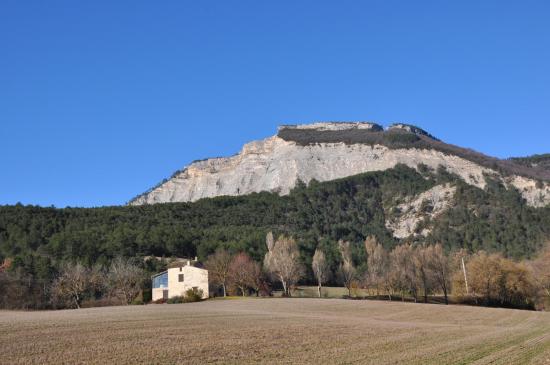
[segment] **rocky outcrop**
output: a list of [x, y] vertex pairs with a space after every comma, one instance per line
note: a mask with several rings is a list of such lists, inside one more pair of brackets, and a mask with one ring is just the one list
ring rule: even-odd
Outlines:
[[426, 131], [418, 127], [412, 125], [400, 123], [394, 123], [387, 129], [390, 130], [400, 130], [415, 134], [425, 136], [432, 139], [440, 141], [438, 139]]
[[[209, 159], [195, 162], [152, 190], [139, 196], [129, 203], [135, 205], [168, 202], [183, 202], [194, 201], [203, 198], [225, 195], [235, 196], [265, 191], [287, 194], [295, 185], [298, 179], [307, 183], [311, 180], [326, 181], [354, 175], [365, 172], [386, 170], [402, 164], [415, 168], [422, 164], [434, 169], [443, 166], [450, 172], [459, 176], [468, 183], [483, 188], [486, 184], [485, 175], [500, 176], [498, 172], [458, 156], [450, 155], [435, 149], [408, 147], [399, 148], [400, 144], [389, 146], [373, 143], [351, 143], [341, 142], [319, 143], [299, 143], [290, 139], [281, 138], [280, 134], [263, 140], [249, 143], [244, 146], [239, 154], [231, 157]], [[307, 125], [282, 126], [278, 131], [285, 130], [325, 133], [348, 133], [356, 130], [362, 137], [366, 133], [378, 136], [387, 132], [380, 132], [380, 126], [373, 123], [336, 123], [332, 122]], [[550, 203], [550, 187], [546, 182], [542, 188], [537, 187], [537, 181], [518, 177], [508, 177], [506, 181], [509, 186], [518, 187], [532, 206], [542, 206]]]
[[393, 233], [394, 237], [402, 239], [414, 235], [419, 235], [426, 236], [430, 233], [429, 229], [425, 229], [417, 233], [417, 227], [428, 218], [432, 219], [436, 218], [443, 213], [450, 207], [456, 191], [456, 187], [447, 184], [445, 185], [438, 185], [410, 199], [394, 208], [392, 214], [388, 214], [389, 218], [386, 222], [386, 226], [389, 231]]

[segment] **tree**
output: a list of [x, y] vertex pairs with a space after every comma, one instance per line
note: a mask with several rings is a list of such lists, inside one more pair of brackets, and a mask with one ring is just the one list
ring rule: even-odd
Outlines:
[[487, 305], [493, 305], [523, 307], [531, 307], [535, 294], [535, 289], [534, 280], [531, 273], [525, 264], [521, 263], [517, 263], [505, 258], [500, 254], [488, 254], [483, 251], [481, 251], [472, 256], [467, 265], [468, 279], [469, 286], [477, 303], [480, 298]]
[[405, 244], [394, 247], [390, 254], [390, 274], [391, 286], [400, 289], [402, 299], [404, 302], [405, 292], [411, 293], [416, 303], [418, 298], [418, 279], [417, 268], [413, 261], [413, 250], [414, 250], [410, 244]]
[[536, 288], [535, 281], [530, 270], [528, 268], [526, 264], [522, 262], [518, 263], [508, 259], [503, 259], [501, 262], [505, 276], [505, 281], [501, 285], [499, 300], [501, 305], [505, 306], [522, 307], [530, 308], [534, 302], [536, 295]]
[[485, 303], [489, 304], [493, 301], [497, 300], [500, 289], [500, 283], [503, 282], [503, 276], [504, 274], [501, 267], [501, 262], [502, 256], [498, 254], [494, 254], [488, 255], [485, 251], [480, 251], [471, 258], [467, 264], [468, 280], [470, 289], [477, 303], [478, 298], [484, 299]]
[[318, 294], [321, 299], [321, 293], [322, 285], [329, 280], [330, 275], [331, 271], [330, 272], [330, 267], [326, 259], [323, 251], [318, 247], [315, 251], [312, 261], [312, 269], [318, 283]]
[[539, 255], [534, 260], [530, 262], [530, 267], [532, 268], [536, 282], [538, 286], [544, 293], [547, 298], [550, 298], [550, 241]]
[[[367, 268], [366, 285], [368, 289], [375, 287], [377, 297], [380, 293], [380, 288], [386, 284], [388, 265], [388, 254], [381, 244], [377, 242], [376, 238], [373, 236], [368, 236], [365, 241], [365, 250], [367, 254]], [[389, 299], [391, 300], [391, 295], [387, 287]]]
[[64, 265], [59, 276], [54, 281], [51, 288], [52, 298], [55, 302], [61, 302], [67, 305], [79, 308], [87, 292], [94, 290], [101, 281], [99, 278], [102, 274], [97, 269], [93, 271], [79, 263], [75, 264], [69, 264]]
[[429, 267], [431, 258], [429, 246], [421, 245], [423, 246], [418, 246], [412, 250], [411, 250], [413, 262], [415, 266], [415, 272], [418, 278], [417, 282], [421, 284], [423, 292], [424, 303], [428, 303], [428, 296], [432, 289], [433, 285], [433, 280], [432, 273]]
[[29, 277], [23, 274], [22, 270], [11, 271], [5, 270], [7, 271], [0, 271], [0, 308], [5, 309], [28, 309], [32, 298], [30, 298], [31, 295], [29, 286], [31, 283]]
[[229, 271], [230, 265], [232, 258], [228, 251], [223, 249], [217, 249], [216, 252], [208, 257], [205, 263], [205, 266], [209, 273], [209, 278], [211, 282], [222, 287], [223, 291], [223, 296], [226, 297], [227, 293], [227, 286], [229, 275]]
[[342, 258], [342, 261], [339, 267], [338, 274], [341, 281], [348, 291], [348, 296], [352, 297], [351, 296], [351, 291], [354, 284], [357, 278], [357, 270], [353, 264], [351, 252], [351, 245], [349, 241], [340, 240], [338, 243], [339, 250]]
[[130, 304], [134, 300], [141, 290], [145, 277], [145, 272], [139, 267], [131, 262], [131, 260], [118, 257], [110, 265], [107, 275], [107, 288], [110, 296], [119, 299], [126, 304]]
[[451, 273], [449, 259], [443, 251], [441, 244], [436, 244], [427, 248], [428, 262], [428, 268], [431, 272], [434, 280], [444, 294], [445, 304], [449, 304], [448, 299], [448, 294], [450, 286]]
[[261, 290], [266, 291], [264, 292], [269, 292], [269, 283], [268, 283], [264, 272], [260, 264], [256, 261], [252, 261], [251, 265], [247, 271], [249, 275], [248, 284], [250, 288], [254, 290], [256, 296], [259, 296]]
[[248, 288], [260, 288], [257, 284], [257, 277], [261, 275], [258, 269], [259, 265], [252, 260], [248, 254], [241, 252], [233, 257], [229, 266], [229, 270], [228, 277], [230, 285], [238, 288], [241, 292], [242, 296], [245, 296]]
[[270, 234], [268, 234], [266, 241], [268, 249], [264, 259], [264, 265], [269, 273], [279, 281], [280, 281], [283, 287], [283, 296], [291, 296], [291, 287], [295, 285], [302, 277], [304, 273], [303, 267], [300, 261], [300, 254], [295, 240], [289, 237], [286, 237], [282, 235], [274, 242], [270, 239]]

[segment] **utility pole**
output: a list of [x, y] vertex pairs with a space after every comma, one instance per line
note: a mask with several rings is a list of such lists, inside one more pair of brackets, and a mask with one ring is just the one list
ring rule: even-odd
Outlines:
[[462, 267], [464, 275], [465, 283], [466, 292], [469, 296], [469, 289], [468, 285], [467, 274], [465, 265], [464, 261], [464, 257], [461, 258], [462, 263]]

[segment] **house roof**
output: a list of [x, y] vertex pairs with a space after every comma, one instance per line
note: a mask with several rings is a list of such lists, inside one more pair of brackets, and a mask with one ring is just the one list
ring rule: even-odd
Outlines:
[[166, 271], [164, 271], [153, 275], [151, 275], [151, 279], [154, 279], [156, 277], [164, 274], [168, 272]]
[[179, 261], [172, 262], [167, 265], [167, 269], [174, 268], [178, 268], [186, 266], [190, 266], [202, 269], [203, 265], [199, 262], [194, 260], [177, 260]]

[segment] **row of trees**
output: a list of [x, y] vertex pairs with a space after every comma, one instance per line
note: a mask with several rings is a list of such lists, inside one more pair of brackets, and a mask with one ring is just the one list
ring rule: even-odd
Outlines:
[[98, 265], [91, 267], [87, 267], [79, 263], [68, 263], [64, 265], [58, 277], [53, 281], [50, 291], [52, 303], [55, 307], [67, 307], [80, 308], [83, 301], [88, 299], [95, 300], [102, 299], [106, 300], [108, 304], [130, 304], [138, 295], [142, 291], [146, 277], [145, 271], [136, 264], [132, 260], [119, 257], [112, 261], [111, 265], [107, 268]]
[[[428, 302], [434, 296], [441, 297], [445, 304], [450, 303], [450, 294], [454, 295], [454, 300], [484, 305], [529, 308], [537, 306], [541, 309], [550, 297], [550, 245], [534, 260], [513, 261], [498, 253], [489, 254], [483, 251], [470, 255], [464, 249], [446, 253], [440, 244], [402, 244], [388, 251], [371, 235], [364, 242], [364, 262], [354, 261], [353, 246], [349, 241], [340, 240], [337, 246], [340, 257], [337, 269], [333, 269], [322, 248], [316, 248], [311, 263], [311, 272], [318, 283], [318, 296], [322, 297], [322, 286], [329, 282], [336, 282], [346, 287], [349, 297], [356, 295], [358, 288], [366, 291], [370, 296], [406, 299]], [[307, 268], [304, 264], [296, 241], [282, 234], [276, 241], [270, 232], [266, 239], [267, 250], [262, 267], [243, 252], [232, 257], [227, 251], [219, 250], [208, 258], [206, 265], [213, 283], [221, 286], [225, 296], [227, 287], [235, 288], [244, 296], [250, 289], [256, 293], [269, 286], [269, 281], [280, 283], [284, 296], [290, 296], [294, 287], [306, 276]]]
[[[341, 240], [337, 243], [342, 260], [335, 275], [341, 284], [347, 288], [350, 297], [354, 289], [361, 288], [367, 289], [371, 294], [376, 296], [385, 295], [391, 300], [393, 295], [398, 294], [403, 298], [407, 295], [411, 295], [417, 302], [421, 294], [424, 300], [428, 302], [428, 295], [437, 292], [442, 293], [447, 305], [451, 281], [454, 259], [445, 255], [441, 245], [414, 245], [406, 244], [397, 246], [389, 253], [372, 235], [364, 241], [366, 261], [357, 265], [352, 260], [352, 246], [350, 242]], [[318, 283], [318, 292], [321, 297], [321, 286], [328, 281], [333, 274], [325, 258], [325, 254], [321, 249], [317, 249], [312, 259], [312, 269]], [[462, 253], [458, 253], [453, 256], [457, 257]]]
[[[276, 240], [270, 232], [266, 238], [266, 253], [262, 264], [254, 260], [249, 254], [242, 252], [233, 255], [227, 250], [219, 249], [205, 261], [212, 284], [219, 286], [224, 297], [228, 293], [241, 295], [254, 294], [270, 295], [272, 285], [280, 285], [284, 296], [290, 296], [299, 282], [310, 283], [312, 278], [317, 281], [319, 298], [323, 293], [323, 287], [326, 283], [341, 285], [347, 288], [348, 296], [357, 296], [360, 289], [373, 297], [393, 299], [397, 298], [428, 302], [436, 297], [449, 304], [451, 293], [454, 300], [469, 302], [473, 304], [499, 306], [531, 308], [535, 306], [541, 308], [550, 305], [550, 244], [533, 260], [513, 261], [498, 253], [489, 254], [483, 251], [472, 254], [459, 250], [446, 253], [440, 244], [402, 244], [388, 251], [373, 236], [369, 236], [360, 247], [362, 255], [357, 253], [358, 247], [349, 241], [339, 240], [337, 245], [325, 246], [319, 245], [313, 254], [309, 264], [300, 252], [298, 242], [290, 237], [282, 235]], [[23, 307], [14, 305], [32, 294], [49, 302], [51, 307], [81, 307], [85, 301], [108, 304], [130, 304], [148, 284], [147, 272], [143, 267], [143, 262], [118, 257], [107, 266], [96, 265], [88, 267], [79, 263], [64, 263], [52, 282], [37, 283], [23, 276], [19, 276], [19, 271], [10, 271], [12, 260], [5, 260], [0, 266], [0, 276], [1, 306], [5, 308]], [[336, 266], [330, 256], [327, 247], [336, 247], [338, 254]]]
[[[550, 295], [550, 245], [536, 259], [517, 262], [504, 257], [501, 253], [488, 254], [484, 250], [471, 255], [462, 249], [446, 254], [441, 245], [403, 244], [388, 252], [372, 236], [365, 239], [366, 265], [359, 271], [349, 259], [349, 243], [340, 241], [339, 245], [342, 256], [342, 263], [338, 269], [342, 284], [351, 292], [354, 287], [364, 288], [377, 296], [384, 292], [390, 298], [397, 293], [402, 299], [409, 295], [416, 303], [420, 298], [427, 303], [429, 295], [442, 295], [445, 303], [449, 304], [449, 293], [453, 293], [457, 301], [473, 301], [477, 304], [498, 306], [531, 308], [536, 306], [543, 308]], [[317, 276], [319, 286], [323, 281]]]
[[227, 296], [228, 292], [234, 293], [238, 293], [244, 296], [252, 289], [258, 296], [261, 290], [267, 291], [268, 283], [259, 263], [255, 262], [248, 254], [242, 252], [232, 256], [227, 250], [222, 249], [218, 249], [214, 254], [210, 255], [205, 263], [205, 267], [209, 272], [209, 278], [210, 282], [220, 287], [222, 291], [223, 296]]

